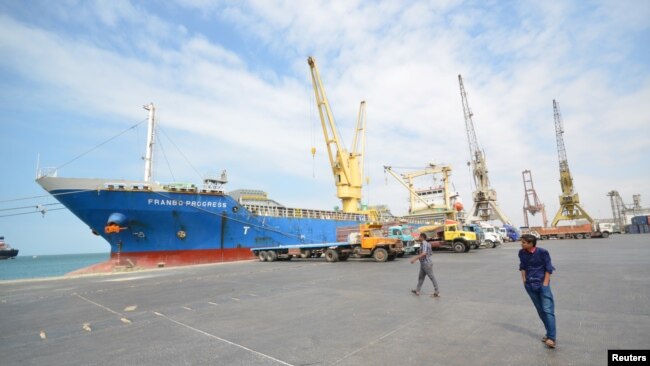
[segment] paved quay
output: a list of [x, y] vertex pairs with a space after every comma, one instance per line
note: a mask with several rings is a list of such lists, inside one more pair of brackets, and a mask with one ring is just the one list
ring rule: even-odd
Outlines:
[[[252, 261], [74, 278], [0, 282], [0, 352], [3, 365], [607, 365], [607, 349], [650, 349], [650, 235], [616, 235], [607, 239], [544, 241], [537, 243], [550, 251], [556, 270], [551, 283], [556, 302], [558, 349], [548, 350], [540, 340], [545, 331], [522, 285], [517, 256], [518, 242], [462, 254], [434, 252], [434, 269], [443, 297], [415, 296], [408, 291], [416, 285], [418, 264], [411, 265], [407, 257], [383, 264], [367, 260], [328, 263], [319, 259], [267, 262]], [[426, 281], [422, 292], [432, 293], [431, 283]]]

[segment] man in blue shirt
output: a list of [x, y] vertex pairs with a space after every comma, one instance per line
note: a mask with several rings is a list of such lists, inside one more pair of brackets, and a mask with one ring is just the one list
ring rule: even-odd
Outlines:
[[546, 334], [541, 340], [550, 348], [556, 348], [556, 330], [554, 310], [554, 301], [550, 286], [550, 277], [554, 269], [552, 265], [549, 252], [545, 249], [536, 247], [536, 237], [530, 234], [526, 234], [521, 236], [521, 244], [522, 248], [519, 252], [520, 263], [519, 268], [521, 272], [525, 288], [533, 303], [546, 329]]

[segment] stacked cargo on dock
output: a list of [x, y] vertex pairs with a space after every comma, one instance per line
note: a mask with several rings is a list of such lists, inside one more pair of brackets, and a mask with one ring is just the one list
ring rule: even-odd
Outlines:
[[636, 216], [632, 217], [630, 225], [626, 225], [625, 232], [631, 234], [637, 234], [650, 233], [650, 215], [646, 216]]

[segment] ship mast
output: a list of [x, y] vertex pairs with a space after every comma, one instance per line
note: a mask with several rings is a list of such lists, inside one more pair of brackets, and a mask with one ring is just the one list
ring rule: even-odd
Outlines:
[[153, 151], [154, 139], [155, 127], [154, 129], [155, 109], [153, 102], [143, 106], [144, 109], [149, 111], [148, 116], [148, 129], [145, 161], [144, 182], [151, 182], [153, 175]]

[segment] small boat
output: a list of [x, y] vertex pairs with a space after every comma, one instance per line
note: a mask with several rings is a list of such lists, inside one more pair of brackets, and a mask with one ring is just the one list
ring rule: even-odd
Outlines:
[[18, 254], [19, 250], [13, 248], [8, 244], [4, 241], [4, 237], [0, 235], [0, 259], [14, 259]]

